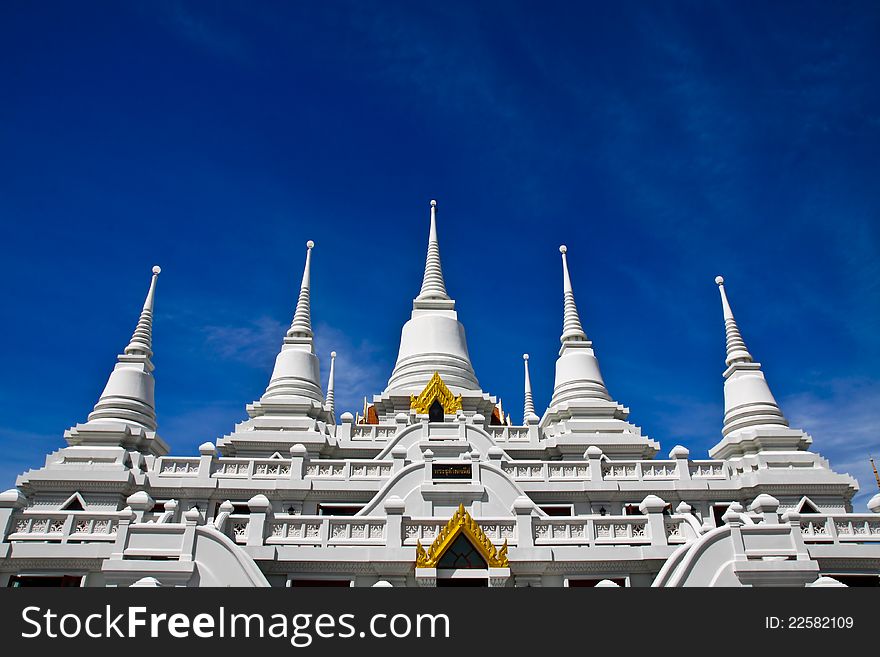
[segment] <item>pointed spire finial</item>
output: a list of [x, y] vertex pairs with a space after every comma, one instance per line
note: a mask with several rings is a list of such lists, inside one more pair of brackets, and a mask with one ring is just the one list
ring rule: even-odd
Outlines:
[[155, 292], [158, 276], [162, 269], [157, 265], [152, 268], [152, 276], [150, 286], [137, 325], [130, 341], [124, 350], [124, 354], [129, 355], [143, 355], [150, 359], [152, 355], [151, 345], [152, 323]]
[[524, 400], [523, 423], [525, 424], [530, 416], [535, 415], [535, 411], [531, 386], [528, 362], [529, 360], [529, 354], [523, 354], [524, 368]]
[[[162, 268], [153, 266], [150, 286], [135, 330], [129, 343], [117, 358], [117, 362], [97, 403], [88, 417], [88, 422], [115, 422], [142, 427], [151, 431], [156, 431], [156, 418], [154, 392], [154, 380], [151, 373], [154, 367], [151, 361], [152, 353], [152, 329], [154, 302], [157, 280]], [[161, 440], [157, 449], [163, 449]]]
[[431, 200], [431, 217], [428, 248], [422, 286], [416, 301], [431, 300], [449, 300], [442, 272], [437, 234], [436, 217], [437, 204], [436, 200]]
[[313, 334], [310, 316], [310, 272], [311, 252], [315, 245], [313, 241], [310, 240], [306, 243], [307, 251], [300, 292], [293, 320], [290, 328], [287, 333], [287, 338], [299, 337], [312, 338]]
[[337, 354], [335, 350], [330, 353], [331, 358], [330, 367], [328, 378], [328, 384], [326, 397], [325, 399], [330, 411], [331, 417], [335, 419], [335, 362]]
[[749, 352], [745, 344], [736, 322], [727, 297], [724, 285], [724, 280], [722, 276], [717, 276], [714, 282], [718, 285], [722, 301], [723, 315], [725, 325], [727, 357], [725, 362], [729, 366], [736, 362], [753, 362], [753, 358]]
[[564, 292], [564, 319], [563, 332], [560, 339], [562, 343], [569, 341], [586, 341], [587, 337], [582, 327], [575, 302], [567, 260], [567, 248], [564, 244], [558, 248], [562, 256]]

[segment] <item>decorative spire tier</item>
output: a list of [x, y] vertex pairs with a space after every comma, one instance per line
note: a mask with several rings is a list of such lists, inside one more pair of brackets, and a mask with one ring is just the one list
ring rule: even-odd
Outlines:
[[314, 242], [310, 240], [306, 243], [307, 249], [306, 258], [299, 296], [294, 316], [290, 328], [287, 333], [287, 338], [306, 338], [311, 339], [313, 335], [311, 323], [310, 306], [310, 276], [311, 252], [314, 247]]
[[524, 370], [524, 399], [523, 422], [525, 425], [531, 416], [535, 416], [535, 409], [534, 404], [528, 364], [529, 358], [529, 354], [523, 354]]
[[437, 233], [437, 201], [431, 201], [431, 218], [426, 263], [420, 294], [414, 299], [411, 319], [407, 321], [402, 330], [399, 354], [385, 392], [397, 394], [418, 394], [437, 372], [449, 386], [466, 390], [480, 390], [469, 356], [464, 328], [458, 320], [454, 300], [449, 297], [442, 274]]
[[157, 423], [156, 419], [152, 354], [152, 329], [155, 293], [160, 267], [154, 265], [148, 292], [137, 324], [130, 341], [121, 354], [117, 356], [117, 362], [98, 401], [85, 424], [78, 424], [65, 432], [65, 437], [70, 446], [121, 446], [156, 454], [166, 454], [169, 448], [156, 434]]
[[335, 423], [335, 362], [337, 354], [333, 350], [330, 355], [331, 359], [329, 372], [326, 398], [326, 402], [330, 415], [331, 423]]
[[436, 221], [437, 203], [435, 199], [430, 202], [431, 212], [430, 229], [425, 269], [420, 293], [414, 302], [414, 307], [434, 307], [433, 304], [424, 302], [445, 301], [451, 301], [446, 289], [441, 265]]

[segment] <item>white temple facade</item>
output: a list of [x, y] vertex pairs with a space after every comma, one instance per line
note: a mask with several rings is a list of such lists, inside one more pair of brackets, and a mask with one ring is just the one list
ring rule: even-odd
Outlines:
[[718, 277], [726, 339], [723, 429], [708, 458], [692, 458], [688, 448], [676, 444], [662, 458], [660, 445], [628, 420], [629, 409], [615, 399], [578, 312], [566, 246], [560, 246], [563, 286], [560, 346], [551, 401], [539, 416], [534, 404], [526, 354], [522, 423], [516, 424], [479, 380], [470, 359], [465, 330], [444, 281], [439, 248], [436, 201], [431, 202], [427, 256], [422, 284], [401, 334], [398, 357], [384, 390], [372, 396], [357, 415], [336, 412], [334, 389], [337, 373], [332, 352], [327, 390], [322, 388], [310, 309], [313, 242], [308, 243], [296, 309], [263, 395], [246, 406], [247, 418], [193, 456], [169, 456], [169, 445], [159, 436], [154, 397], [152, 326], [159, 268], [155, 266], [142, 313], [91, 414], [63, 434], [67, 445], [48, 455], [44, 465], [19, 475], [15, 488], [0, 494], [0, 586], [553, 586], [808, 586], [880, 584], [880, 494], [869, 502], [870, 514], [853, 513], [851, 501], [859, 486], [851, 476], [834, 471], [802, 429], [790, 427], [736, 323], [722, 278]]

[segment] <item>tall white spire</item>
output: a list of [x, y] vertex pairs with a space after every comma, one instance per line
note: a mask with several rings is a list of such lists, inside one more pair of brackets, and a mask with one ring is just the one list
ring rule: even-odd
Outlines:
[[335, 362], [337, 354], [333, 350], [330, 355], [331, 357], [326, 397], [326, 403], [329, 409], [331, 419], [335, 422]]
[[314, 242], [310, 240], [305, 244], [307, 248], [301, 286], [292, 323], [285, 335], [267, 387], [261, 398], [247, 406], [248, 420], [237, 424], [233, 432], [220, 438], [216, 444], [224, 456], [253, 456], [266, 457], [276, 452], [283, 453], [295, 445], [302, 445], [315, 457], [325, 449], [331, 437], [327, 424], [333, 424], [333, 381], [332, 364], [326, 403], [321, 383], [319, 359], [315, 353], [310, 313], [310, 267]]
[[727, 368], [724, 374], [725, 417], [722, 432], [724, 436], [739, 432], [745, 429], [769, 427], [787, 427], [788, 424], [768, 386], [761, 368], [760, 363], [756, 363], [747, 349], [735, 319], [728, 300], [722, 276], [717, 276], [715, 281], [719, 288], [725, 325], [726, 343], [726, 361]]
[[715, 281], [719, 288], [722, 302], [723, 315], [725, 324], [727, 357], [725, 362], [728, 366], [736, 362], [753, 362], [753, 358], [748, 351], [736, 322], [727, 297], [724, 285], [724, 280], [722, 276], [717, 276]]
[[310, 240], [306, 243], [307, 249], [304, 270], [298, 301], [292, 323], [284, 338], [281, 350], [277, 357], [270, 382], [261, 400], [263, 402], [273, 399], [285, 404], [294, 397], [323, 405], [324, 401], [320, 381], [318, 359], [314, 353], [313, 334], [310, 316], [310, 267], [312, 250], [316, 244]]
[[425, 270], [420, 294], [414, 299], [411, 317], [403, 326], [398, 357], [385, 392], [395, 391], [399, 395], [419, 394], [437, 372], [447, 386], [469, 390], [480, 390], [469, 356], [464, 329], [457, 317], [454, 300], [450, 298], [446, 290], [441, 267], [437, 234], [436, 201], [431, 201], [431, 221]]
[[154, 398], [154, 380], [151, 374], [154, 368], [151, 361], [152, 353], [152, 326], [155, 292], [158, 276], [161, 271], [160, 267], [154, 265], [149, 290], [135, 330], [129, 343], [121, 354], [117, 358], [117, 363], [93, 411], [88, 416], [89, 423], [121, 423], [154, 431], [157, 427]]
[[563, 275], [564, 301], [564, 315], [563, 332], [560, 338], [561, 342], [587, 340], [586, 335], [582, 327], [575, 301], [570, 276], [567, 259], [567, 247], [562, 244], [559, 248], [562, 257]]
[[554, 388], [549, 406], [539, 422], [543, 430], [553, 436], [564, 436], [561, 444], [576, 445], [581, 450], [586, 446], [596, 446], [610, 458], [651, 458], [659, 449], [659, 444], [642, 434], [640, 429], [627, 421], [629, 410], [612, 399], [606, 388], [593, 347], [582, 326], [575, 301], [567, 256], [567, 247], [563, 244], [559, 249], [562, 261], [563, 281], [563, 325], [559, 355], [556, 362]]
[[535, 410], [534, 405], [528, 364], [529, 358], [529, 354], [523, 354], [524, 368], [524, 400], [523, 421], [525, 424], [529, 417], [535, 415]]
[[420, 293], [416, 299], [416, 303], [433, 300], [449, 300], [442, 272], [437, 234], [437, 225], [436, 221], [437, 201], [432, 199], [430, 203], [431, 211], [430, 230], [424, 275]]
[[152, 356], [151, 344], [154, 299], [157, 280], [162, 268], [158, 266], [152, 267], [152, 277], [151, 282], [140, 317], [129, 344], [125, 349], [124, 353], [130, 355], [146, 355], [148, 358]]
[[287, 337], [292, 338], [312, 338], [313, 334], [310, 315], [310, 273], [311, 253], [314, 246], [314, 241], [310, 240], [306, 243], [307, 249], [304, 269], [301, 286], [296, 309], [291, 326], [287, 333]]
[[553, 395], [550, 405], [551, 409], [564, 402], [580, 399], [598, 399], [607, 401], [611, 400], [603, 380], [593, 348], [582, 327], [575, 302], [567, 258], [567, 247], [563, 245], [558, 248], [562, 257], [563, 279], [563, 331], [560, 339], [561, 345], [556, 367], [556, 376]]

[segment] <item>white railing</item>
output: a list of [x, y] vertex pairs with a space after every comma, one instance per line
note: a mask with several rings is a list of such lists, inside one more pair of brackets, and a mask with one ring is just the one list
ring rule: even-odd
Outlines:
[[[403, 539], [403, 545], [413, 546], [419, 541], [425, 547], [433, 542], [440, 530], [448, 523], [444, 520], [429, 518], [412, 518], [404, 521], [402, 525]], [[479, 525], [488, 538], [496, 545], [501, 545], [506, 540], [510, 546], [517, 545], [516, 525], [514, 520], [510, 518], [496, 519], [485, 518], [478, 521]]]
[[585, 481], [590, 479], [590, 467], [588, 462], [582, 461], [556, 461], [552, 462], [530, 461], [510, 461], [502, 464], [502, 470], [516, 480], [527, 481], [557, 481], [566, 480]]
[[801, 515], [800, 525], [806, 543], [843, 543], [880, 542], [880, 517], [874, 514], [833, 514], [831, 515]]
[[378, 441], [385, 441], [395, 435], [398, 430], [397, 425], [353, 425], [351, 429], [351, 440]]
[[291, 460], [266, 458], [260, 459], [236, 458], [222, 458], [215, 461], [212, 470], [212, 477], [259, 479], [268, 479], [289, 478], [291, 474]]
[[383, 479], [391, 476], [393, 467], [392, 461], [356, 460], [338, 460], [321, 459], [307, 462], [305, 469], [305, 478], [350, 480]]
[[529, 428], [524, 426], [490, 426], [485, 428], [489, 435], [499, 442], [527, 442], [529, 439]]
[[536, 545], [644, 545], [652, 543], [648, 528], [648, 518], [644, 516], [621, 516], [617, 517], [599, 516], [586, 516], [584, 517], [533, 519], [533, 535]]
[[115, 540], [119, 517], [128, 512], [92, 512], [82, 511], [54, 512], [29, 510], [12, 518], [11, 530], [6, 540], [10, 542], [23, 541], [31, 541], [64, 543], [111, 542]]
[[712, 461], [704, 460], [702, 461], [689, 461], [690, 476], [693, 478], [710, 479], [727, 479], [724, 461]]
[[607, 461], [603, 462], [603, 480], [634, 480], [643, 481], [672, 480], [679, 479], [677, 461]]
[[321, 516], [276, 516], [271, 520], [265, 543], [273, 545], [313, 545], [317, 546], [338, 545], [385, 545], [386, 541], [385, 531], [386, 519], [378, 517], [336, 518]]
[[196, 457], [167, 457], [163, 456], [156, 460], [155, 474], [162, 475], [179, 477], [183, 476], [192, 477], [198, 476], [200, 458]]

